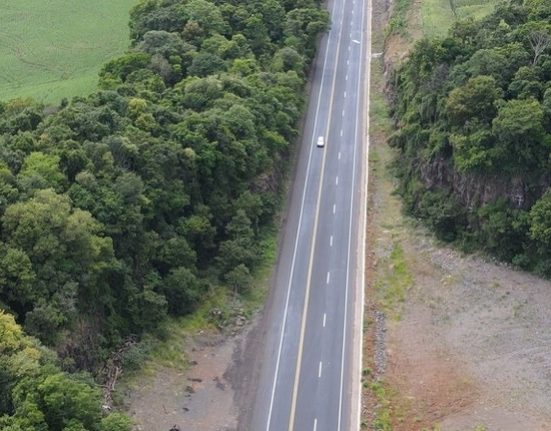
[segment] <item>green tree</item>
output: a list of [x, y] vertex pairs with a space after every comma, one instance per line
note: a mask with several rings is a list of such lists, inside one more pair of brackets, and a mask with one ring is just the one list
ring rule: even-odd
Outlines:
[[[30, 296], [45, 301], [41, 305], [41, 324], [44, 318], [51, 319], [54, 327], [64, 324], [66, 319], [57, 316], [67, 316], [72, 307], [67, 307], [73, 300], [73, 296], [78, 294], [83, 303], [82, 311], [89, 309], [89, 304], [95, 302], [98, 296], [107, 291], [106, 271], [113, 267], [113, 253], [111, 240], [100, 236], [102, 226], [87, 212], [72, 208], [70, 200], [66, 197], [57, 194], [51, 189], [38, 191], [30, 200], [14, 204], [7, 208], [2, 220], [3, 224], [3, 238], [7, 245], [27, 255], [35, 275], [32, 292], [29, 292], [23, 300]], [[47, 325], [42, 329], [36, 327], [40, 334], [50, 339], [53, 334], [48, 332], [52, 325]], [[57, 306], [60, 313], [55, 312]], [[21, 263], [25, 265], [23, 257]]]
[[0, 311], [0, 390], [0, 427], [5, 430], [67, 431], [65, 430], [112, 431], [128, 430], [129, 420], [123, 415], [114, 413], [103, 418], [100, 405], [101, 398], [99, 389], [82, 376], [74, 376], [61, 372], [55, 363], [55, 355], [43, 347], [35, 340], [25, 335], [12, 316]]
[[252, 267], [258, 258], [257, 253], [257, 248], [254, 242], [254, 232], [251, 226], [251, 222], [243, 210], [238, 210], [236, 214], [228, 224], [226, 230], [229, 239], [221, 243], [219, 253], [218, 259], [224, 273], [231, 270], [241, 264]]
[[149, 54], [141, 52], [136, 52], [132, 53], [129, 53], [114, 60], [112, 60], [103, 67], [100, 73], [100, 82], [105, 86], [109, 80], [116, 80], [116, 82], [124, 82], [129, 75], [133, 72], [148, 66], [151, 58]]
[[108, 416], [102, 418], [100, 426], [100, 431], [131, 431], [132, 427], [132, 422], [130, 418], [119, 413], [112, 413]]
[[176, 315], [184, 315], [194, 310], [199, 303], [203, 292], [202, 285], [193, 272], [187, 268], [183, 267], [178, 267], [171, 270], [163, 283], [163, 292], [167, 299], [169, 313]]
[[18, 182], [24, 190], [29, 191], [36, 189], [52, 188], [58, 191], [60, 191], [66, 179], [59, 167], [60, 159], [57, 155], [50, 155], [39, 152], [32, 152], [26, 157], [21, 170], [18, 175]]
[[218, 33], [223, 34], [227, 33], [230, 30], [226, 22], [225, 22], [219, 9], [214, 3], [204, 0], [190, 0], [186, 5], [184, 11], [187, 20], [197, 23], [201, 28], [203, 28], [206, 34]]
[[492, 124], [493, 132], [496, 137], [499, 146], [497, 147], [498, 157], [505, 162], [504, 167], [514, 171], [516, 166], [520, 165], [534, 168], [546, 163], [550, 148], [548, 141], [545, 137], [545, 131], [543, 125], [543, 110], [541, 104], [532, 98], [527, 100], [511, 100], [502, 106]]
[[204, 77], [215, 73], [224, 71], [226, 68], [226, 62], [218, 56], [214, 54], [206, 53], [201, 53], [195, 56], [188, 71], [190, 75], [195, 76]]
[[226, 273], [224, 277], [230, 288], [239, 293], [248, 293], [252, 286], [253, 279], [247, 266], [243, 264], [239, 264], [239, 265], [227, 273]]
[[446, 102], [446, 111], [451, 124], [460, 127], [464, 125], [469, 120], [476, 119], [484, 123], [491, 122], [496, 115], [498, 101], [502, 99], [503, 93], [493, 77], [481, 75], [473, 78], [469, 79], [465, 85], [456, 88], [451, 91]]
[[530, 211], [530, 234], [531, 238], [541, 245], [544, 250], [548, 250], [551, 245], [551, 191], [547, 190], [540, 200], [534, 204]]
[[37, 297], [33, 287], [36, 275], [33, 270], [31, 261], [26, 253], [20, 249], [16, 248], [10, 248], [0, 243], [0, 286], [1, 298], [8, 304], [16, 304], [23, 306], [31, 303]]
[[45, 419], [51, 431], [61, 431], [66, 426], [77, 421], [86, 429], [93, 430], [101, 420], [100, 394], [98, 390], [89, 386], [88, 384], [69, 378], [63, 373], [56, 373], [45, 378], [43, 382], [38, 385], [36, 389], [39, 404], [43, 405]]
[[298, 75], [302, 75], [305, 69], [305, 65], [304, 58], [297, 51], [289, 47], [285, 47], [276, 52], [272, 63], [272, 67], [275, 72], [285, 72], [291, 70], [295, 71]]

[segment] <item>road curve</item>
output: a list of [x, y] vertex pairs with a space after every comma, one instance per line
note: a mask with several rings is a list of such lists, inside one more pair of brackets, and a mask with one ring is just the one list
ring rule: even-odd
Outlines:
[[[262, 363], [256, 398], [248, 431], [344, 431], [359, 429], [359, 412], [361, 332], [361, 305], [363, 301], [363, 279], [366, 185], [368, 84], [371, 53], [371, 0], [330, 0], [331, 28], [321, 41], [314, 68], [309, 102], [286, 225], [275, 274], [271, 305], [264, 315], [266, 330]], [[319, 135], [324, 137], [325, 147], [319, 149], [316, 145]]]

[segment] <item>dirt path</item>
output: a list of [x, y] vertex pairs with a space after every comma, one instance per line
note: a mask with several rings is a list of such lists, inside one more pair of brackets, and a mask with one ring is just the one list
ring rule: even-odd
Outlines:
[[203, 334], [192, 340], [181, 341], [189, 344], [188, 352], [189, 370], [183, 372], [168, 368], [157, 369], [151, 376], [140, 378], [139, 384], [135, 384], [126, 391], [126, 401], [127, 411], [134, 417], [136, 431], [168, 431], [175, 423], [183, 431], [233, 431], [237, 429], [238, 410], [234, 401], [235, 395], [232, 365], [239, 362], [240, 352], [249, 332], [245, 329], [242, 333], [230, 337], [217, 334]]

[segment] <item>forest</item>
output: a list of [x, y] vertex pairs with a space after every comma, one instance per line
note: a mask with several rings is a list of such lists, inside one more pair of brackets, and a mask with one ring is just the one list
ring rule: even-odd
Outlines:
[[141, 0], [130, 12], [131, 50], [103, 66], [99, 79], [99, 90], [92, 95], [62, 101], [56, 106], [45, 106], [26, 98], [0, 102], [0, 310], [0, 374], [0, 429], [12, 431], [128, 431], [131, 422], [121, 414], [102, 414], [100, 392], [90, 375], [125, 339], [153, 331], [166, 317], [190, 314], [205, 299], [213, 285], [222, 283], [240, 294], [251, 288], [251, 273], [260, 258], [258, 237], [273, 221], [305, 100], [305, 83], [319, 34], [328, 28], [329, 17], [316, 0]]
[[396, 128], [389, 142], [399, 151], [395, 165], [406, 210], [429, 225], [441, 239], [453, 242], [463, 249], [470, 251], [478, 249], [499, 259], [546, 276], [551, 275], [551, 4], [545, 0], [512, 0], [499, 3], [494, 12], [480, 21], [458, 21], [444, 38], [420, 40], [416, 45], [409, 58], [393, 76], [392, 111]]

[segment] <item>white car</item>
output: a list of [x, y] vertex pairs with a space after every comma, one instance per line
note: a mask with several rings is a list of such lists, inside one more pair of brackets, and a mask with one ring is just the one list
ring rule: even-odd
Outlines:
[[324, 137], [323, 136], [319, 136], [317, 140], [317, 147], [324, 147], [325, 143], [324, 141]]

